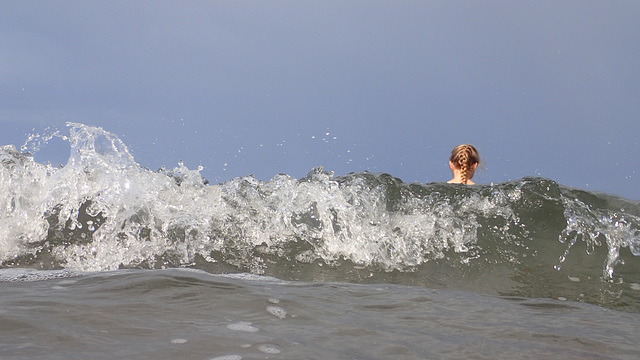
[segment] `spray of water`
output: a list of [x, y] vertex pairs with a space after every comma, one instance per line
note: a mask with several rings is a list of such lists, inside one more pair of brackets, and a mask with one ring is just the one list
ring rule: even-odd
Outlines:
[[[11, 145], [1, 147], [0, 200], [0, 259], [5, 266], [19, 265], [92, 271], [134, 267], [149, 268], [219, 264], [260, 274], [275, 263], [335, 265], [346, 262], [355, 267], [387, 272], [391, 271], [410, 272], [430, 262], [454, 262], [460, 266], [503, 263], [520, 266], [542, 252], [547, 243], [566, 248], [552, 256], [557, 272], [563, 267], [567, 258], [577, 255], [572, 249], [576, 243], [584, 243], [590, 253], [606, 246], [607, 253], [602, 272], [605, 279], [612, 279], [623, 248], [627, 248], [636, 256], [640, 255], [640, 222], [638, 204], [607, 196], [570, 190], [546, 179], [530, 178], [503, 184], [469, 187], [446, 184], [407, 184], [387, 174], [356, 173], [338, 177], [320, 168], [312, 169], [306, 177], [298, 179], [282, 174], [264, 183], [248, 175], [211, 186], [200, 176], [200, 168], [192, 170], [179, 163], [177, 167], [152, 171], [137, 164], [124, 143], [116, 136], [100, 128], [71, 123], [69, 137], [53, 132], [45, 136], [32, 135], [19, 151]], [[25, 150], [36, 151], [54, 136], [70, 143], [70, 155], [66, 165], [58, 168], [36, 162]]]

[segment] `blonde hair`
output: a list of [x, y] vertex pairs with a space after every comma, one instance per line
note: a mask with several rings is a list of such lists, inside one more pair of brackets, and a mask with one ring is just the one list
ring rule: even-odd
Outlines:
[[479, 154], [478, 153], [474, 146], [467, 144], [457, 145], [451, 152], [450, 160], [454, 165], [454, 166], [460, 170], [461, 174], [461, 184], [467, 184], [468, 178], [467, 178], [470, 167], [480, 162]]

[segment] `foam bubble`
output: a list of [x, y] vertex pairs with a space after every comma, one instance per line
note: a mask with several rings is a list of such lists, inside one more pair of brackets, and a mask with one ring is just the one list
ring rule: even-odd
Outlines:
[[283, 309], [279, 307], [275, 306], [268, 306], [266, 309], [269, 313], [281, 319], [285, 319], [287, 314], [287, 312]]
[[49, 280], [81, 276], [83, 273], [67, 270], [43, 270], [21, 269], [0, 269], [0, 282], [26, 282], [45, 281]]
[[281, 353], [281, 351], [278, 346], [271, 344], [262, 344], [257, 347], [259, 351], [260, 351], [267, 354], [277, 354]]
[[238, 323], [233, 323], [226, 326], [231, 330], [237, 331], [252, 332], [256, 332], [260, 329], [251, 325], [251, 322], [236, 322]]
[[240, 360], [243, 358], [239, 355], [225, 355], [223, 356], [216, 357], [214, 358], [209, 359], [211, 360]]

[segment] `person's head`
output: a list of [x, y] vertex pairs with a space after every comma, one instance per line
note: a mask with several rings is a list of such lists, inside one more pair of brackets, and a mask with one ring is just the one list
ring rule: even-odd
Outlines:
[[450, 166], [452, 171], [456, 170], [460, 171], [460, 183], [465, 184], [473, 177], [475, 170], [480, 161], [479, 155], [474, 146], [467, 144], [457, 145], [452, 151], [450, 158]]

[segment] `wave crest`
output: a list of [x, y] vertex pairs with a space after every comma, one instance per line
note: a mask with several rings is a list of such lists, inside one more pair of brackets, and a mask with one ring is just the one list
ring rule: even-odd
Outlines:
[[[377, 277], [385, 279], [395, 273], [414, 274], [412, 280], [446, 276], [448, 271], [463, 277], [470, 272], [493, 272], [502, 267], [522, 277], [526, 268], [544, 279], [566, 270], [612, 281], [618, 267], [624, 266], [631, 275], [640, 265], [636, 256], [640, 255], [640, 203], [613, 196], [568, 188], [548, 179], [531, 177], [500, 184], [469, 186], [439, 183], [407, 184], [389, 174], [353, 173], [341, 177], [317, 167], [301, 180], [282, 173], [265, 182], [247, 176], [212, 185], [200, 176], [200, 168], [192, 171], [183, 165], [154, 172], [136, 164], [123, 141], [100, 128], [70, 123], [70, 158], [61, 169], [35, 162], [31, 156], [8, 145], [0, 148], [0, 189], [5, 196], [0, 201], [0, 258], [3, 265], [96, 271], [135, 267], [150, 268], [190, 266], [216, 272], [245, 271], [295, 279], [315, 279], [319, 276], [334, 279]], [[599, 263], [599, 274], [594, 274], [593, 263]], [[633, 256], [621, 255], [626, 247]]]

